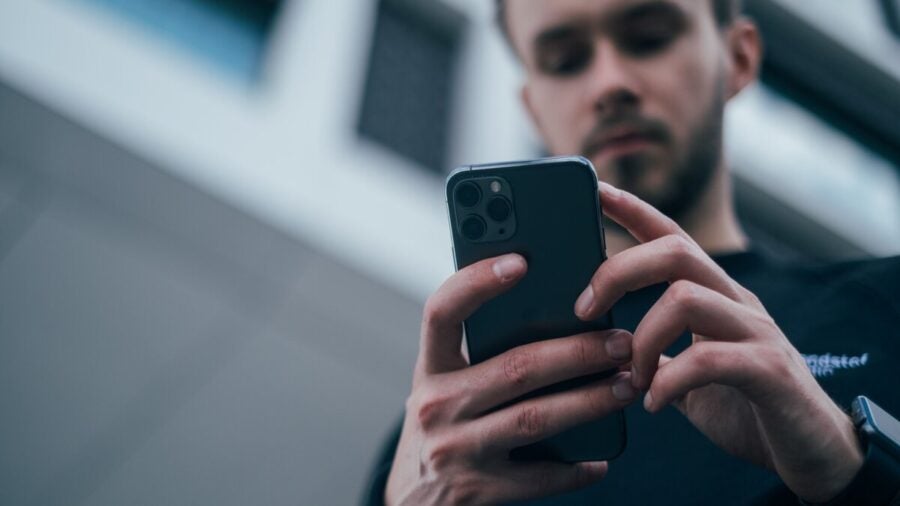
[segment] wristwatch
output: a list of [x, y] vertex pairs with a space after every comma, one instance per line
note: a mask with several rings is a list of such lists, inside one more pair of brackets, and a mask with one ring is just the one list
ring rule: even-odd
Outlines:
[[900, 422], [865, 396], [858, 396], [851, 404], [851, 418], [856, 428], [865, 456], [863, 464], [855, 477], [844, 491], [824, 505], [831, 506], [843, 505], [866, 506], [900, 506]]
[[866, 450], [866, 457], [860, 475], [865, 474], [865, 484], [875, 492], [881, 489], [882, 493], [876, 497], [886, 499], [880, 504], [900, 505], [900, 420], [892, 416], [865, 396], [859, 396], [851, 403], [851, 416], [863, 446]]

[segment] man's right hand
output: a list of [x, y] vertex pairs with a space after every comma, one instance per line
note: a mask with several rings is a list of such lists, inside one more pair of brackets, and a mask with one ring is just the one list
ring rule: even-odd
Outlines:
[[514, 448], [536, 442], [579, 424], [597, 419], [628, 405], [636, 396], [628, 371], [572, 390], [524, 400], [500, 409], [496, 408], [533, 390], [568, 379], [617, 368], [631, 360], [631, 334], [620, 330], [587, 333], [523, 345], [471, 367], [462, 351], [462, 322], [486, 301], [509, 289], [523, 277], [528, 266], [520, 255], [512, 254], [476, 262], [453, 275], [427, 300], [423, 317], [420, 347], [402, 431], [385, 492], [385, 504], [489, 504], [542, 497], [580, 488], [600, 480], [607, 471], [607, 462], [587, 462], [575, 463], [510, 461], [509, 452]]

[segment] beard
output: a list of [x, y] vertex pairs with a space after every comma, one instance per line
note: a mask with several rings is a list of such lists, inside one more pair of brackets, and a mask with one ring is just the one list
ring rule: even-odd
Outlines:
[[[622, 156], [603, 167], [620, 188], [634, 194], [677, 222], [693, 208], [712, 180], [722, 154], [722, 132], [724, 105], [724, 89], [720, 86], [699, 122], [688, 134], [683, 150], [675, 150], [675, 156], [669, 156], [656, 150]], [[622, 123], [635, 125], [664, 146], [673, 146], [673, 137], [668, 127], [660, 122], [641, 117], [624, 118], [620, 117], [600, 122], [588, 138], [593, 138], [600, 131]], [[590, 153], [587, 141], [583, 152]]]

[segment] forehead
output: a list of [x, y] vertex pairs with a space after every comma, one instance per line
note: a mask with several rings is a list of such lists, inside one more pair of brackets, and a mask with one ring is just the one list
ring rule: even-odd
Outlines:
[[528, 48], [537, 36], [548, 29], [567, 24], [587, 24], [601, 26], [632, 9], [649, 4], [668, 4], [679, 9], [691, 17], [706, 15], [709, 8], [709, 0], [506, 0], [506, 20], [512, 41], [518, 51]]

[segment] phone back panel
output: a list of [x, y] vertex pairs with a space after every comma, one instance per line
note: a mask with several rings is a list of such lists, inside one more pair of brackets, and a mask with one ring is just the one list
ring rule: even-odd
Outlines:
[[[483, 259], [513, 252], [521, 254], [528, 261], [528, 270], [523, 279], [507, 292], [486, 303], [464, 323], [470, 362], [478, 363], [514, 347], [541, 340], [567, 336], [584, 332], [612, 328], [610, 314], [589, 322], [580, 321], [574, 314], [575, 301], [605, 257], [605, 252], [596, 174], [589, 161], [579, 156], [522, 162], [471, 166], [455, 170], [447, 180], [447, 199], [457, 270]], [[549, 459], [571, 462], [614, 458], [625, 448], [625, 427], [623, 414], [618, 412], [603, 419], [576, 427], [542, 442], [515, 450], [514, 457], [528, 459]], [[483, 189], [494, 180], [502, 183], [511, 203], [514, 227], [506, 237], [474, 242], [463, 235], [461, 223], [479, 207], [464, 207], [453, 194], [458, 184], [466, 181], [477, 181]], [[552, 386], [529, 395], [539, 395], [583, 384], [614, 373], [610, 371]], [[481, 197], [491, 199], [489, 189]]]

